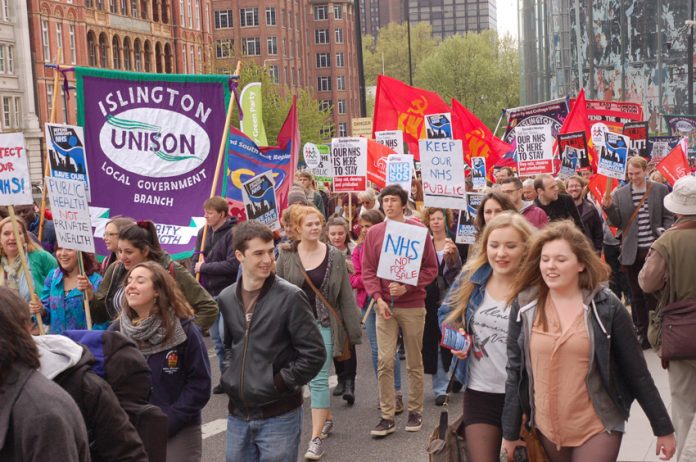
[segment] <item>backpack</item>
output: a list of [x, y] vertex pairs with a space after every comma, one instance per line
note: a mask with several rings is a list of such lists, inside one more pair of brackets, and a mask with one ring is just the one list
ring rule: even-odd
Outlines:
[[143, 442], [151, 462], [166, 460], [167, 422], [166, 414], [158, 407], [149, 403], [151, 388], [151, 371], [145, 358], [135, 344], [129, 339], [119, 332], [90, 330], [65, 331], [63, 335], [88, 348], [96, 360], [91, 367], [93, 372], [105, 380], [111, 387], [121, 406], [125, 410]]

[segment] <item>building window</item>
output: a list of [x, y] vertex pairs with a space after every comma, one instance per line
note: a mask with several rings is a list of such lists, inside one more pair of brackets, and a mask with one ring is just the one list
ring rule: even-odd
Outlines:
[[124, 69], [126, 70], [130, 70], [132, 69], [131, 64], [131, 50], [130, 39], [126, 36], [123, 41], [123, 57]]
[[317, 20], [326, 20], [327, 18], [327, 6], [325, 5], [319, 5], [314, 7], [314, 19]]
[[200, 30], [201, 26], [200, 19], [200, 0], [195, 0], [195, 18], [196, 30]]
[[108, 49], [106, 34], [102, 33], [99, 37], [99, 53], [100, 67], [104, 68], [108, 68], [108, 57], [107, 53]]
[[343, 66], [344, 68], [344, 54], [341, 52], [337, 53], [336, 54], [336, 67], [342, 68]]
[[316, 30], [315, 31], [315, 43], [318, 44], [327, 44], [329, 43], [328, 34], [328, 30], [326, 29], [318, 29]]
[[260, 38], [242, 38], [242, 50], [244, 55], [249, 56], [260, 56]]
[[215, 29], [224, 29], [233, 27], [233, 15], [232, 10], [222, 10], [218, 11], [215, 11], [214, 16]]
[[346, 114], [346, 101], [344, 100], [338, 100], [337, 104], [337, 108], [338, 114]]
[[7, 69], [9, 74], [14, 74], [15, 70], [14, 69], [14, 46], [10, 45], [9, 44], [7, 51]]
[[275, 84], [279, 83], [279, 69], [278, 65], [270, 65], [268, 69], [269, 76], [270, 76]]
[[73, 25], [69, 25], [69, 39], [71, 59], [71, 64], [76, 64], [76, 45], [75, 30], [75, 26]]
[[148, 19], [148, 14], [147, 1], [145, 0], [141, 0], [140, 8], [141, 16], [140, 14], [141, 19], [146, 20]]
[[343, 30], [340, 28], [336, 28], [335, 31], [335, 42], [338, 44], [342, 44], [343, 42]]
[[2, 19], [6, 21], [10, 21], [11, 19], [11, 12], [10, 8], [11, 4], [11, 0], [2, 0]]
[[22, 122], [21, 124], [22, 119], [21, 114], [21, 98], [19, 97], [15, 97], [14, 102], [15, 103], [14, 110], [15, 111], [14, 115], [16, 126], [16, 128], [22, 128]]
[[138, 16], [138, 8], [139, 8], [138, 4], [138, 0], [131, 0], [130, 5], [131, 12], [131, 16], [137, 18]]
[[5, 73], [6, 67], [5, 51], [6, 49], [5, 45], [0, 45], [0, 73]]
[[198, 71], [199, 73], [203, 73], [202, 53], [201, 47], [198, 47], [197, 51], [198, 57]]
[[62, 50], [63, 46], [63, 38], [62, 27], [62, 23], [56, 23], [56, 41], [57, 47], [59, 51]]
[[337, 79], [337, 90], [345, 90], [345, 76], [338, 76]]
[[331, 91], [331, 77], [325, 76], [322, 76], [318, 77], [318, 91], [322, 92], [323, 91]]
[[266, 25], [271, 26], [275, 26], [276, 24], [276, 15], [275, 8], [273, 7], [267, 7], [265, 11], [266, 17]]
[[134, 48], [134, 61], [135, 71], [141, 72], [142, 70], [142, 49], [140, 39], [136, 39], [133, 44]]
[[180, 72], [185, 73], [187, 72], [187, 57], [186, 44], [182, 45], [182, 66], [183, 70]]
[[93, 32], [91, 30], [87, 36], [88, 64], [93, 67], [97, 67], [97, 51], [96, 40]]
[[322, 111], [330, 111], [332, 107], [332, 101], [330, 100], [321, 100], [319, 104], [319, 110]]
[[341, 137], [346, 137], [347, 135], [347, 123], [343, 122], [340, 122], [338, 125], [338, 136]]
[[180, 25], [183, 26], [185, 25], [185, 9], [184, 0], [180, 0], [180, 6], [179, 4], [180, 14]]
[[193, 45], [190, 45], [190, 71], [191, 73], [195, 73], [195, 50]]
[[49, 115], [52, 111], [53, 93], [53, 86], [51, 85], [47, 85], [46, 88], [47, 104], [48, 113]]
[[229, 58], [233, 56], [233, 42], [230, 38], [226, 40], [216, 40], [216, 58], [222, 59]]
[[193, 0], [187, 0], [188, 14], [188, 25], [189, 29], [193, 29], [193, 11], [192, 4]]
[[278, 52], [277, 47], [277, 37], [268, 37], [267, 40], [267, 53], [270, 55], [277, 55]]
[[127, 14], [127, 0], [120, 0], [120, 6], [122, 16]]
[[115, 35], [112, 39], [112, 47], [113, 61], [113, 65], [114, 69], [120, 69], [121, 67], [120, 50], [119, 38]]
[[94, 4], [93, 5], [93, 0], [85, 0], [85, 6], [88, 8], [93, 8]]
[[340, 5], [334, 5], [334, 17], [337, 21], [338, 20], [342, 19], [343, 15], [342, 6]]
[[317, 56], [317, 68], [326, 68], [330, 67], [330, 57], [329, 53], [317, 53], [316, 58]]
[[11, 109], [12, 105], [12, 97], [3, 97], [3, 128], [10, 129], [14, 128], [11, 115], [12, 115]]
[[41, 20], [42, 41], [42, 45], [44, 58], [44, 62], [50, 62], [51, 56], [49, 37], [49, 27], [48, 20], [43, 19], [45, 20]]
[[252, 27], [259, 26], [258, 8], [242, 8], [240, 13], [240, 21], [241, 27]]
[[145, 72], [151, 72], [151, 49], [150, 42], [146, 40], [144, 44], [144, 58]]

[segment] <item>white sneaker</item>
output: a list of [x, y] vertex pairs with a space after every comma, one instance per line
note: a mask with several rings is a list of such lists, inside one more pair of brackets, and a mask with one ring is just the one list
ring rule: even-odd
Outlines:
[[304, 456], [308, 460], [320, 460], [324, 454], [323, 441], [319, 437], [315, 437], [310, 441], [308, 449]]

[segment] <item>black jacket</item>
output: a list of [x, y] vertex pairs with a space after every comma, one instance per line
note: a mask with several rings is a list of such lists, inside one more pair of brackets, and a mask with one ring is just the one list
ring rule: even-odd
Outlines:
[[534, 201], [535, 205], [543, 210], [548, 216], [551, 222], [559, 220], [568, 219], [572, 220], [580, 231], [586, 232], [583, 223], [583, 222], [573, 200], [568, 194], [560, 193], [557, 200], [547, 205], [542, 205], [538, 198]]
[[601, 252], [603, 248], [603, 240], [604, 236], [603, 229], [603, 223], [598, 211], [592, 203], [588, 199], [583, 199], [581, 206], [577, 208], [585, 228], [585, 234], [593, 245], [596, 251]]
[[[636, 398], [649, 420], [655, 436], [664, 436], [674, 432], [670, 418], [648, 369], [640, 346], [637, 340], [630, 315], [626, 309], [609, 289], [601, 288], [594, 296], [586, 298], [587, 308], [586, 317], [593, 356], [586, 382], [594, 410], [607, 428], [613, 429], [628, 419], [632, 403]], [[536, 308], [536, 296], [526, 297], [529, 288], [513, 302], [510, 315], [507, 347], [508, 359], [505, 404], [502, 419], [503, 437], [508, 440], [518, 440], [523, 413], [530, 417], [529, 421], [534, 422], [533, 397], [534, 382], [529, 357], [529, 337]]]
[[[216, 296], [225, 288], [236, 282], [239, 263], [235, 256], [232, 243], [233, 237], [233, 227], [237, 222], [237, 218], [229, 218], [221, 227], [214, 231], [209, 228], [206, 234], [206, 241], [203, 253], [205, 257], [205, 262], [201, 267], [200, 272], [201, 276], [200, 283], [211, 295]], [[199, 256], [204, 228], [199, 229], [196, 241], [196, 251], [193, 256], [192, 262], [195, 266]]]
[[322, 338], [311, 311], [308, 300], [302, 290], [275, 275], [271, 275], [265, 282], [258, 298], [248, 328], [241, 296], [242, 280], [224, 290], [218, 298], [224, 325], [225, 366], [221, 381], [229, 399], [229, 414], [248, 419], [259, 419], [273, 417], [290, 411], [302, 405], [302, 387], [315, 377], [324, 364], [326, 353]]

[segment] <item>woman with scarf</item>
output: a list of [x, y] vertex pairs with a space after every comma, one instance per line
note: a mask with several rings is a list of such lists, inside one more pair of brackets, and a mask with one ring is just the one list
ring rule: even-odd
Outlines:
[[[31, 239], [27, 239], [27, 233], [26, 226], [23, 221], [18, 219], [17, 223], [21, 242], [18, 243], [13, 232], [13, 228], [10, 216], [0, 221], [0, 285], [15, 291], [20, 297], [29, 303], [35, 296], [41, 299], [45, 280], [48, 274], [58, 266], [56, 259], [49, 253], [44, 250], [35, 242]], [[25, 252], [34, 289], [34, 293], [30, 293], [28, 284], [21, 264], [20, 251]]]
[[109, 330], [119, 331], [134, 342], [145, 356], [152, 373], [152, 391], [150, 403], [161, 408], [168, 418], [167, 462], [196, 462], [201, 460], [202, 451], [201, 412], [209, 400], [211, 392], [211, 371], [207, 350], [200, 332], [192, 322], [193, 310], [169, 273], [158, 263], [150, 261], [134, 265], [126, 274], [122, 304], [123, 308], [119, 317]]

